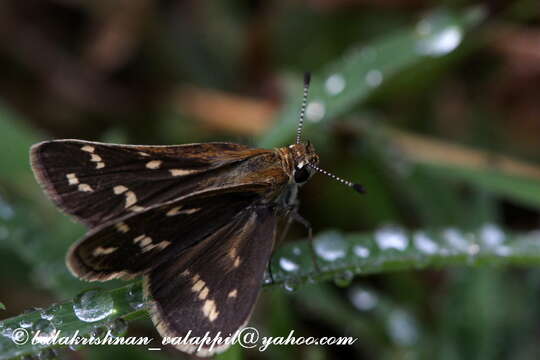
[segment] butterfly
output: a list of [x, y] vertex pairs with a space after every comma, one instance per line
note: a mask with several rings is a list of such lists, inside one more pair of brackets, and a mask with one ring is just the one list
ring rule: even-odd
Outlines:
[[[280, 221], [285, 218], [288, 226], [293, 218], [299, 219], [297, 191], [316, 171], [328, 175], [361, 193], [363, 187], [337, 177], [318, 167], [319, 158], [312, 144], [301, 142], [301, 136], [311, 76], [305, 74], [304, 92], [295, 144], [270, 150], [223, 142], [162, 146], [122, 145], [75, 140], [55, 140], [38, 143], [31, 148], [31, 163], [36, 178], [46, 193], [59, 208], [90, 228], [87, 234], [69, 249], [66, 259], [67, 266], [73, 275], [86, 281], [129, 280], [143, 275], [144, 296], [148, 299], [151, 318], [162, 337], [230, 335], [246, 326], [255, 305], [274, 245]], [[179, 350], [199, 356], [207, 356], [224, 351], [230, 344], [200, 347], [189, 344], [175, 345]]]

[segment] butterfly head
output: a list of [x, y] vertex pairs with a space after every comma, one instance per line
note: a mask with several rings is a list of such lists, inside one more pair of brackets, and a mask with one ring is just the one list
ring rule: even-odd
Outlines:
[[294, 182], [298, 184], [302, 184], [306, 182], [316, 171], [315, 169], [319, 162], [319, 158], [315, 151], [313, 146], [308, 140], [308, 144], [294, 144], [289, 146], [290, 154], [292, 158], [293, 168], [293, 174]]

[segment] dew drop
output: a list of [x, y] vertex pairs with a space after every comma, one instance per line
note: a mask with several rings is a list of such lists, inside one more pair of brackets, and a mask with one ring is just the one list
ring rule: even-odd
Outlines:
[[365, 77], [365, 80], [368, 86], [375, 88], [381, 85], [383, 81], [383, 75], [381, 71], [379, 70], [369, 70]]
[[24, 328], [28, 328], [32, 326], [33, 324], [32, 320], [24, 319], [19, 322], [20, 327]]
[[414, 318], [407, 312], [403, 310], [394, 310], [389, 314], [388, 324], [388, 328], [390, 336], [394, 341], [396, 343], [403, 346], [409, 346], [413, 345], [417, 342], [418, 336], [418, 331], [416, 322]]
[[505, 234], [500, 227], [494, 224], [485, 224], [480, 230], [480, 236], [484, 245], [490, 248], [496, 247], [501, 245], [505, 240]]
[[[434, 56], [441, 56], [451, 52], [457, 48], [461, 44], [463, 36], [463, 32], [460, 27], [453, 25], [454, 26], [449, 26], [438, 31], [431, 31], [421, 38], [417, 46], [417, 50], [420, 54]], [[423, 31], [431, 30], [426, 26], [422, 26], [427, 29]]]
[[33, 330], [36, 334], [39, 330], [39, 335], [37, 335], [36, 340], [40, 343], [43, 344], [47, 344], [54, 334], [56, 330], [55, 326], [48, 320], [43, 319], [39, 319], [34, 323]]
[[327, 232], [320, 235], [314, 240], [314, 244], [315, 252], [318, 256], [328, 262], [332, 262], [345, 257], [347, 250], [347, 242], [339, 233], [335, 232]]
[[285, 257], [281, 257], [279, 260], [280, 267], [284, 270], [288, 272], [294, 272], [298, 270], [299, 269], [299, 265], [290, 259]]
[[126, 296], [127, 296], [127, 300], [130, 306], [135, 310], [141, 310], [145, 306], [142, 288], [141, 286], [137, 284], [133, 284], [129, 289]]
[[360, 288], [356, 287], [351, 289], [349, 293], [349, 297], [351, 302], [358, 310], [363, 311], [367, 311], [371, 310], [377, 306], [378, 302], [378, 298], [376, 294], [370, 291], [364, 290]]
[[0, 331], [1, 335], [2, 335], [6, 337], [11, 338], [13, 330], [13, 329], [9, 327], [5, 327], [7, 328], [4, 328]]
[[413, 237], [413, 241], [416, 248], [421, 252], [430, 255], [437, 253], [439, 249], [439, 245], [426, 235], [426, 233], [422, 232], [416, 232]]
[[95, 327], [94, 327], [90, 333], [91, 335], [92, 336], [96, 338], [100, 338], [107, 334], [108, 329], [105, 326], [99, 325]]
[[0, 218], [4, 220], [10, 220], [14, 215], [14, 211], [12, 207], [0, 197]]
[[108, 328], [113, 336], [121, 336], [125, 334], [127, 332], [128, 328], [128, 322], [122, 318], [118, 318], [109, 324]]
[[335, 275], [334, 278], [334, 284], [340, 287], [348, 287], [351, 283], [354, 277], [354, 273], [351, 270], [347, 270], [342, 272]]
[[283, 283], [283, 287], [285, 291], [289, 292], [293, 292], [297, 290], [298, 286], [298, 281], [294, 279], [288, 279]]
[[370, 253], [370, 250], [366, 247], [360, 245], [356, 245], [353, 247], [353, 251], [355, 255], [361, 258], [365, 258], [369, 257]]
[[53, 305], [53, 307], [46, 309], [40, 311], [40, 316], [42, 319], [49, 320], [49, 321], [53, 320], [58, 310], [58, 307], [54, 307]]
[[87, 322], [93, 322], [101, 320], [111, 315], [114, 311], [114, 301], [110, 294], [100, 289], [90, 289], [77, 296], [73, 305], [73, 309], [77, 317], [81, 320]]
[[322, 102], [318, 101], [312, 101], [307, 105], [306, 110], [306, 118], [309, 120], [313, 122], [317, 122], [321, 121], [324, 117], [326, 112], [326, 108], [324, 104]]
[[448, 228], [443, 231], [443, 237], [450, 246], [459, 251], [463, 252], [467, 252], [469, 245], [463, 234], [459, 230], [452, 228]]
[[74, 351], [80, 351], [83, 347], [83, 345], [81, 344], [71, 344], [67, 347], [71, 350]]
[[406, 233], [401, 228], [394, 226], [384, 226], [376, 231], [375, 235], [375, 239], [378, 245], [381, 250], [395, 249], [396, 250], [403, 251], [407, 248], [408, 244], [408, 239]]
[[342, 92], [345, 88], [346, 84], [346, 81], [342, 74], [334, 74], [330, 76], [326, 80], [325, 84], [325, 88], [327, 92], [331, 95], [337, 95]]

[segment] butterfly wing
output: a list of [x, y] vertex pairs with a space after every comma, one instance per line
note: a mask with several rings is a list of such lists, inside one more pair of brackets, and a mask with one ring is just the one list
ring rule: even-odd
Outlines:
[[180, 258], [187, 249], [204, 240], [226, 226], [248, 208], [262, 201], [266, 185], [251, 184], [233, 187], [206, 190], [148, 208], [144, 212], [126, 215], [120, 219], [95, 228], [70, 248], [67, 257], [68, 267], [75, 276], [90, 281], [104, 281], [117, 278], [130, 279], [149, 271], [161, 263]]
[[[260, 290], [264, 272], [271, 254], [276, 230], [276, 218], [271, 208], [264, 206], [252, 206], [243, 210], [228, 224], [195, 245], [185, 250], [181, 257], [170, 259], [156, 267], [144, 277], [145, 295], [151, 299], [150, 308], [152, 319], [162, 337], [202, 337], [206, 334], [212, 338], [219, 335], [223, 338], [232, 335], [247, 324]], [[179, 350], [201, 356], [208, 356], [225, 350], [231, 345], [226, 343], [218, 344], [214, 347], [205, 344], [199, 349], [197, 345], [183, 344], [174, 344]]]
[[75, 140], [53, 140], [34, 145], [31, 150], [31, 163], [37, 179], [48, 195], [58, 207], [87, 225], [92, 227], [122, 216], [130, 212], [139, 212], [152, 205], [165, 202], [206, 188], [231, 185], [241, 181], [242, 175], [246, 175], [249, 171], [231, 171], [231, 167], [242, 170], [244, 161], [260, 155], [274, 156], [270, 150], [254, 149], [241, 145], [229, 143], [207, 143], [170, 146], [148, 146], [108, 144]]

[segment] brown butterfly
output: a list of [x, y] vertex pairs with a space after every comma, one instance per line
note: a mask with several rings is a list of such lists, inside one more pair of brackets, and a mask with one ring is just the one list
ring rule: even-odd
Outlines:
[[[304, 94], [295, 144], [270, 150], [253, 148], [233, 143], [204, 143], [170, 146], [117, 145], [77, 140], [52, 140], [34, 145], [31, 150], [31, 162], [37, 180], [58, 207], [91, 228], [86, 236], [71, 247], [67, 255], [67, 265], [75, 276], [88, 281], [104, 281], [117, 278], [127, 280], [142, 275], [152, 320], [162, 336], [179, 337], [187, 335], [197, 337], [233, 334], [246, 325], [254, 307], [273, 248], [279, 219], [302, 219], [297, 213], [297, 190], [316, 172], [321, 172], [363, 193], [362, 187], [334, 176], [318, 167], [319, 159], [312, 145], [300, 142], [309, 86], [310, 75], [305, 75]], [[179, 350], [206, 357], [224, 351], [230, 344], [214, 346], [177, 345]]]

